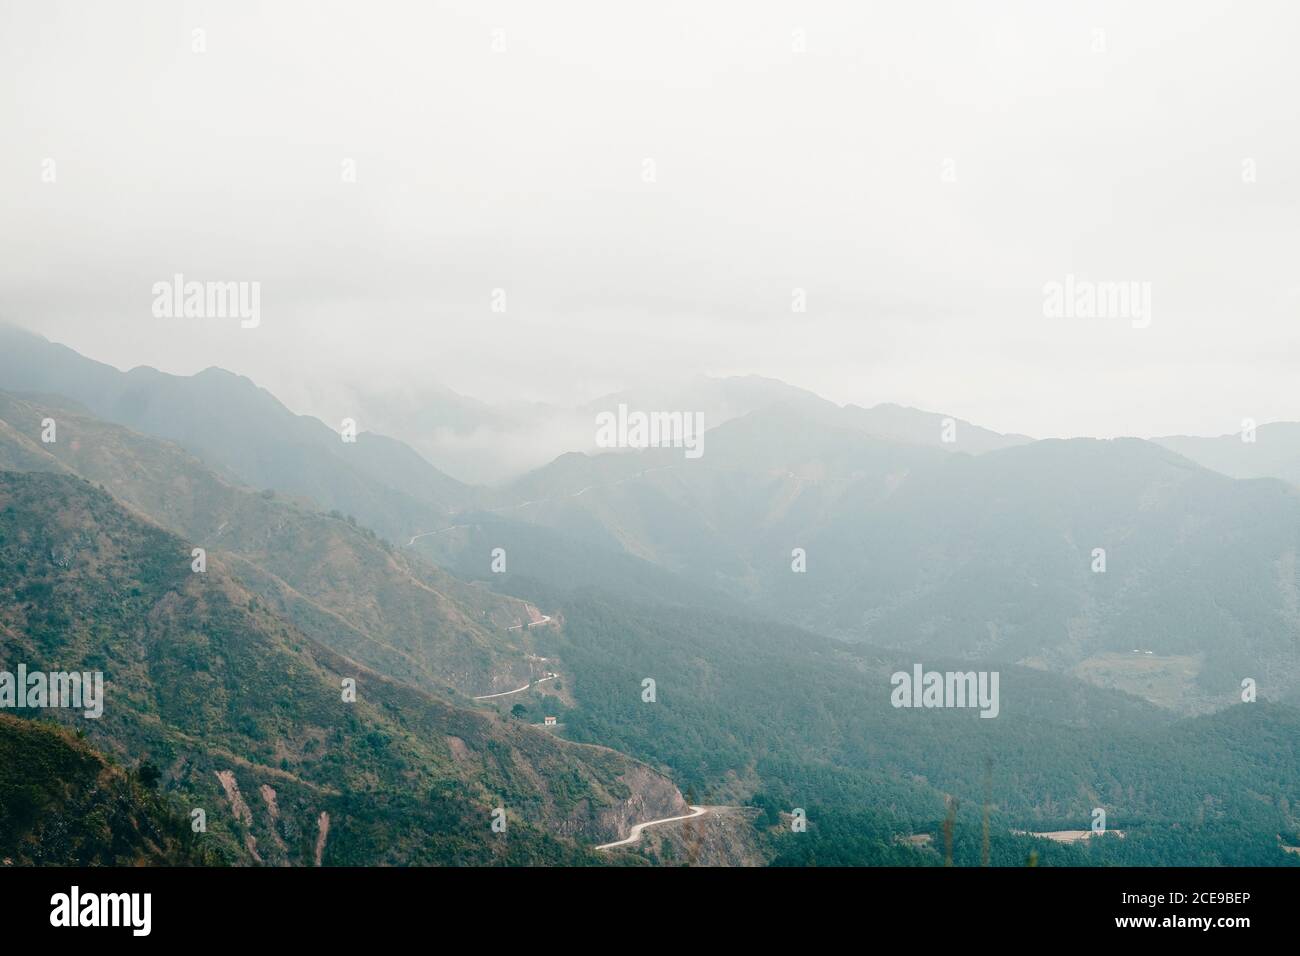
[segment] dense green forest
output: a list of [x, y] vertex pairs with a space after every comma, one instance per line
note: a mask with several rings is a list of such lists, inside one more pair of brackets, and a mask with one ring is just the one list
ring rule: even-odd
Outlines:
[[[764, 808], [777, 862], [931, 862], [942, 857], [899, 847], [898, 838], [929, 833], [931, 848], [940, 848], [949, 795], [955, 799], [953, 862], [980, 861], [984, 806], [989, 806], [992, 862], [1098, 864], [1286, 864], [1300, 862], [1280, 846], [1299, 844], [1295, 812], [1300, 798], [1300, 711], [1262, 701], [1181, 722], [1143, 701], [1048, 673], [994, 662], [978, 666], [1001, 671], [1001, 715], [985, 721], [974, 711], [894, 709], [889, 703], [888, 673], [911, 664], [890, 651], [869, 652], [762, 622], [689, 608], [628, 602], [590, 593], [551, 596], [564, 607], [565, 627], [549, 648], [571, 668], [579, 704], [561, 716], [573, 738], [603, 743], [669, 768], [681, 785], [711, 802], [749, 802]], [[1106, 809], [1108, 827], [1126, 835], [1075, 847], [1011, 834], [1088, 828], [1094, 807]], [[804, 807], [810, 823], [807, 834], [783, 834], [773, 814]], [[644, 677], [656, 680], [657, 701], [646, 704], [640, 695]], [[935, 669], [970, 669], [971, 663], [926, 660]]]

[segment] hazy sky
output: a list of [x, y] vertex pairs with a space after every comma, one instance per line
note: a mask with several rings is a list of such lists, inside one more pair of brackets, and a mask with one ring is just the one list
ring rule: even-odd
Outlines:
[[[913, 404], [1033, 436], [1234, 432], [1242, 418], [1300, 420], [1300, 129], [1297, 3], [700, 2], [116, 3], [0, 0], [0, 315], [123, 368], [142, 363], [185, 374], [215, 364], [249, 375], [304, 412], [342, 380], [385, 387], [438, 382], [488, 401], [521, 398], [570, 403], [671, 372], [757, 373], [784, 379], [841, 402]], [[245, 330], [233, 319], [156, 319], [151, 286], [177, 273], [192, 279], [261, 282], [261, 327]], [[1070, 274], [1081, 280], [1150, 282], [1152, 321], [1045, 317], [1043, 285]], [[806, 290], [807, 312], [792, 312], [793, 289]], [[495, 288], [506, 290], [506, 313], [490, 309]]]

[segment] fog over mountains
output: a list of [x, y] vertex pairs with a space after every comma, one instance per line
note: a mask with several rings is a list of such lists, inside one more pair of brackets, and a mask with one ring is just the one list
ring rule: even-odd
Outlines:
[[[125, 373], [13, 326], [0, 327], [0, 591], [7, 666], [89, 666], [107, 673], [106, 717], [85, 729], [92, 750], [160, 781], [161, 804], [132, 776], [117, 782], [132, 805], [121, 859], [223, 863], [595, 863], [616, 852], [643, 862], [937, 864], [947, 794], [969, 798], [956, 821], [958, 862], [978, 862], [979, 792], [991, 786], [993, 862], [1246, 864], [1295, 862], [1300, 755], [1300, 491], [1293, 479], [1295, 425], [1262, 425], [1253, 439], [1038, 440], [903, 406], [843, 407], [778, 382], [752, 377], [691, 382], [676, 397], [716, 416], [697, 460], [677, 448], [597, 449], [591, 443], [603, 404], [638, 407], [662, 396], [620, 392], [577, 410], [532, 409], [587, 421], [588, 444], [490, 486], [457, 480], [416, 449], [441, 446], [424, 428], [494, 427], [505, 419], [458, 399], [459, 417], [411, 399], [401, 438], [297, 415], [252, 380], [216, 368], [184, 377], [138, 368]], [[890, 673], [929, 668], [999, 672], [997, 715], [891, 707]], [[41, 845], [39, 819], [0, 799], [15, 826], [4, 849], [32, 862], [82, 859], [94, 843]], [[1098, 804], [1126, 836], [1072, 847], [1031, 834], [1082, 829]], [[70, 760], [79, 745], [1, 724], [0, 743]], [[194, 841], [175, 815], [187, 800], [212, 808], [210, 839]], [[642, 823], [686, 814], [704, 805], [695, 824], [666, 823], [619, 850], [595, 850]], [[501, 802], [518, 835], [505, 850], [478, 824]], [[792, 806], [815, 820], [807, 834], [789, 830]], [[358, 710], [338, 698], [348, 679], [358, 688]], [[51, 789], [44, 813], [65, 812]]]
[[[559, 899], [625, 933], [632, 911], [663, 921], [662, 893], [638, 893], [630, 868], [767, 867], [771, 898], [812, 897], [859, 933], [1074, 935], [1093, 927], [1243, 928], [1285, 923], [1286, 869], [1300, 867], [1300, 315], [1300, 121], [1294, 65], [1300, 6], [1280, 0], [1054, 4], [1026, 0], [538, 2], [0, 3], [0, 659], [0, 885], [6, 934], [128, 920], [131, 934], [159, 935], [340, 940], [452, 910], [452, 923]], [[424, 867], [552, 867], [523, 894]], [[846, 867], [846, 907], [813, 885], [793, 868]], [[719, 909], [725, 874], [673, 897]], [[716, 921], [733, 945], [758, 919]]]
[[[4, 315], [121, 368], [140, 364], [190, 374], [214, 365], [250, 376], [294, 409], [334, 420], [352, 390], [419, 392], [442, 385], [493, 405], [542, 402], [564, 408], [672, 373], [763, 374], [864, 408], [886, 401], [943, 412], [1001, 431], [1052, 437], [1233, 433], [1244, 419], [1297, 422], [1294, 269], [1300, 147], [1290, 54], [1298, 13], [1289, 3], [1265, 2], [1246, 15], [1213, 0], [1060, 9], [1036, 4], [935, 2], [885, 9], [846, 2], [667, 2], [663, 16], [629, 16], [594, 0], [547, 12], [523, 0], [300, 11], [222, 5], [188, 23], [162, 0], [141, 0], [134, 19], [91, 7], [13, 4], [0, 45], [16, 75], [0, 116], [17, 147], [0, 155]], [[180, 272], [193, 279], [262, 281], [265, 318], [257, 329], [150, 313], [150, 287]], [[1151, 284], [1152, 322], [1143, 330], [1117, 318], [1049, 319], [1043, 313], [1043, 286], [1068, 278]]]
[[[138, 0], [131, 5], [14, 3], [0, 11], [0, 129], [0, 763], [0, 871], [11, 866], [1255, 866], [1300, 867], [1300, 286], [1295, 282], [1300, 134], [1294, 87], [1295, 4], [931, 2], [598, 3], [178, 4]], [[1110, 906], [1063, 889], [1072, 928]], [[950, 922], [951, 892], [911, 894]], [[1014, 914], [1030, 897], [1010, 892], [987, 908]]]
[[[355, 443], [340, 442], [336, 427], [292, 412], [254, 382], [215, 368], [187, 378], [140, 368], [121, 373], [12, 326], [4, 328], [0, 378], [15, 393], [34, 397], [25, 428], [37, 428], [39, 401], [73, 415], [71, 408], [177, 444], [238, 485], [279, 491], [313, 507], [350, 516], [394, 547], [422, 554], [470, 579], [493, 580], [485, 555], [498, 545], [512, 555], [511, 574], [554, 584], [572, 583], [597, 554], [630, 564], [615, 586], [639, 590], [642, 576], [667, 578], [841, 640], [961, 657], [997, 656], [1122, 689], [1184, 713], [1215, 709], [1235, 698], [1241, 674], [1263, 675], [1273, 696], [1291, 699], [1300, 689], [1295, 635], [1300, 629], [1297, 553], [1300, 517], [1293, 463], [1300, 459], [1300, 425], [1266, 424], [1249, 437], [1036, 441], [1024, 435], [1003, 435], [948, 416], [894, 405], [841, 407], [781, 383], [753, 377], [687, 382], [676, 392], [618, 392], [580, 409], [533, 408], [535, 431], [563, 417], [586, 439], [543, 465], [490, 486], [458, 482], [416, 449], [442, 446], [443, 429], [502, 428], [503, 416], [459, 399], [454, 414], [439, 400], [399, 419], [411, 443], [361, 427]], [[707, 452], [696, 461], [675, 448], [596, 449], [597, 415], [618, 407], [697, 409], [705, 415]], [[214, 530], [178, 512], [165, 523], [182, 531]], [[790, 573], [795, 548], [816, 573]], [[127, 499], [151, 509], [159, 503], [137, 493]], [[433, 456], [453, 465], [459, 445]], [[283, 539], [260, 547], [297, 548]]]

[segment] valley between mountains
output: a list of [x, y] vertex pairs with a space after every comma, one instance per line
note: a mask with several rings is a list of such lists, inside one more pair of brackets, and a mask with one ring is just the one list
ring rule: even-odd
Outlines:
[[[1300, 834], [1299, 494], [1288, 473], [1230, 477], [1156, 441], [1034, 441], [957, 423], [967, 447], [941, 444], [935, 416], [900, 408], [857, 409], [747, 384], [694, 462], [671, 450], [569, 456], [494, 488], [469, 486], [437, 470], [399, 440], [363, 433], [352, 446], [242, 378], [215, 369], [190, 378], [112, 369], [31, 335], [0, 327], [0, 668], [102, 670], [108, 691], [102, 719], [31, 709], [0, 715], [0, 858], [21, 864], [436, 865], [1297, 865]], [[970, 711], [911, 711], [890, 706], [890, 674], [914, 666], [1000, 671], [1001, 709], [994, 721]], [[1099, 806], [1116, 832], [1066, 845], [1032, 834], [1084, 829]], [[1096, 546], [1111, 562], [1105, 576], [1088, 570]], [[806, 551], [808, 573], [791, 573], [792, 549]], [[1244, 677], [1259, 686], [1258, 701], [1239, 697]]]

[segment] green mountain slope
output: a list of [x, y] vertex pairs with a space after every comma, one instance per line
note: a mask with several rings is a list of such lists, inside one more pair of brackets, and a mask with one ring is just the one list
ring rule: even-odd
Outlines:
[[177, 805], [151, 789], [147, 780], [112, 764], [66, 729], [0, 712], [0, 858], [4, 865], [85, 866], [192, 865], [208, 862], [188, 820]]
[[[404, 550], [396, 549], [352, 521], [318, 513], [306, 505], [267, 492], [259, 493], [225, 480], [178, 446], [100, 421], [52, 398], [27, 402], [0, 391], [0, 468], [67, 471], [99, 484], [158, 523], [183, 534], [191, 546], [232, 555], [231, 571], [318, 642], [381, 672], [425, 688], [476, 696], [518, 687], [535, 675], [529, 661], [531, 631], [519, 626], [531, 619], [528, 605], [461, 582]], [[57, 442], [40, 443], [42, 420], [58, 421]]]
[[[1248, 676], [1279, 700], [1300, 691], [1296, 636], [1300, 629], [1300, 493], [1276, 481], [1231, 481], [1147, 441], [1041, 441], [969, 455], [880, 440], [860, 430], [837, 408], [804, 404], [782, 406], [728, 423], [708, 435], [705, 457], [691, 461], [670, 450], [567, 459], [516, 484], [534, 503], [509, 513], [512, 520], [533, 522], [576, 542], [650, 561], [697, 584], [721, 590], [763, 611], [826, 634], [924, 653], [1020, 660], [1137, 693], [1189, 713], [1230, 703]], [[1093, 572], [1098, 547], [1106, 551], [1105, 573]], [[803, 549], [806, 571], [795, 571], [795, 549]]]
[[[938, 847], [949, 795], [960, 802], [957, 862], [979, 863], [981, 807], [990, 804], [994, 861], [1015, 866], [1037, 851], [1040, 861], [1084, 865], [1124, 860], [1141, 865], [1286, 865], [1300, 862], [1281, 848], [1296, 845], [1300, 822], [1300, 709], [1261, 701], [1182, 721], [1131, 696], [994, 659], [976, 663], [849, 646], [773, 624], [690, 608], [645, 604], [589, 593], [548, 596], [565, 611], [565, 629], [546, 636], [543, 650], [562, 656], [574, 677], [576, 705], [560, 714], [571, 737], [608, 744], [669, 769], [694, 802], [747, 802], [763, 808], [772, 854], [778, 862], [937, 863], [940, 857], [899, 847], [895, 839], [926, 833]], [[1000, 714], [986, 721], [973, 710], [911, 710], [892, 707], [890, 674], [919, 662], [936, 670], [997, 670], [1000, 674]], [[1066, 847], [1014, 833], [1088, 828], [1095, 807], [1105, 808], [1110, 827], [1125, 832], [1123, 846]], [[799, 806], [816, 825], [807, 843], [778, 821]], [[656, 680], [656, 701], [648, 704], [639, 694], [645, 677]]]
[[[611, 750], [571, 745], [531, 727], [447, 704], [377, 674], [313, 642], [236, 582], [216, 560], [204, 574], [191, 572], [188, 543], [128, 513], [107, 494], [71, 476], [0, 472], [0, 628], [4, 633], [2, 668], [23, 662], [32, 670], [75, 669], [104, 671], [107, 687], [104, 717], [92, 721], [57, 710], [45, 713], [85, 729], [91, 744], [127, 763], [148, 760], [162, 771], [162, 787], [207, 812], [210, 850], [233, 862], [300, 863], [371, 863], [569, 863], [593, 861], [580, 846], [623, 833], [629, 821], [682, 807], [681, 797], [668, 781]], [[490, 830], [491, 809], [504, 806], [510, 827], [504, 836]], [[343, 679], [357, 681], [357, 701], [343, 701]]]

